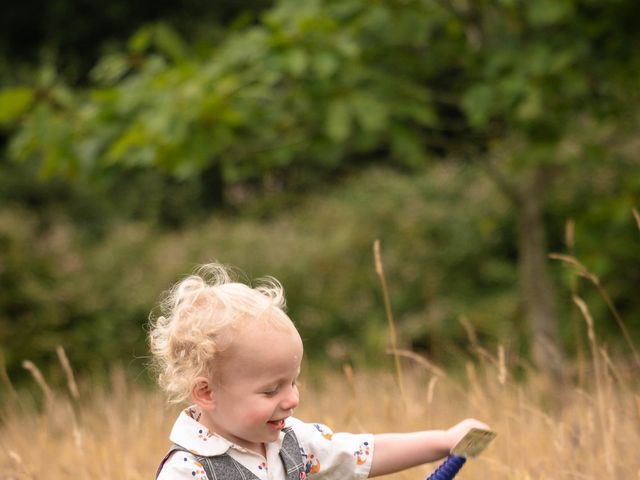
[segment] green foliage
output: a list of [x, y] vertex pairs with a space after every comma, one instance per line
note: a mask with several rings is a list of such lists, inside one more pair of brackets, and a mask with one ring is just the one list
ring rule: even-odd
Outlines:
[[[59, 176], [97, 189], [111, 218], [100, 242], [83, 245], [82, 227], [60, 220], [71, 250], [81, 251], [82, 265], [72, 272], [83, 287], [50, 297], [28, 285], [32, 276], [44, 285], [64, 286], [62, 255], [34, 257], [34, 272], [15, 284], [11, 297], [54, 306], [45, 327], [70, 321], [79, 342], [99, 342], [84, 322], [95, 322], [96, 330], [105, 340], [130, 331], [132, 340], [121, 348], [138, 349], [142, 339], [133, 333], [157, 289], [190, 265], [216, 257], [262, 274], [275, 274], [292, 287], [290, 301], [312, 343], [308, 348], [316, 356], [328, 348], [336, 357], [380, 352], [384, 320], [370, 264], [370, 245], [374, 238], [382, 239], [402, 334], [416, 345], [442, 355], [437, 337], [458, 340], [462, 333], [456, 320], [461, 315], [471, 316], [488, 339], [507, 338], [513, 349], [525, 348], [527, 332], [520, 317], [514, 269], [520, 255], [514, 230], [521, 210], [532, 201], [544, 216], [553, 250], [564, 250], [560, 235], [567, 217], [576, 219], [579, 236], [576, 252], [611, 284], [616, 298], [625, 300], [628, 312], [638, 312], [632, 291], [637, 263], [629, 219], [640, 190], [634, 139], [638, 129], [638, 30], [633, 22], [640, 4], [633, 1], [552, 0], [456, 2], [332, 0], [302, 2], [281, 0], [255, 23], [241, 20], [210, 43], [189, 41], [165, 22], [140, 28], [124, 48], [112, 50], [93, 67], [90, 85], [78, 87], [46, 66], [28, 88], [12, 86], [0, 91], [0, 123], [10, 135], [8, 152], [26, 165], [38, 164], [43, 178]], [[28, 213], [7, 219], [6, 241], [16, 266], [5, 282], [32, 267], [19, 245], [39, 237], [41, 218]], [[366, 166], [382, 163], [405, 170], [411, 177], [374, 173], [330, 198], [312, 193], [291, 213], [278, 213], [301, 199], [294, 192], [320, 188]], [[197, 219], [225, 202], [246, 215], [233, 222], [220, 211], [201, 227], [159, 237], [155, 224], [182, 224], [182, 218]], [[435, 158], [446, 159], [450, 166], [421, 175]], [[607, 224], [624, 240], [604, 244]], [[104, 354], [127, 356], [107, 340]], [[255, 191], [283, 194], [261, 197], [261, 204], [251, 204]], [[492, 187], [479, 172], [486, 172], [495, 182]], [[150, 221], [153, 225], [130, 223], [134, 219]], [[614, 280], [619, 264], [626, 273]], [[592, 206], [595, 191], [602, 201]]]
[[[514, 266], [500, 251], [506, 237], [501, 230], [508, 212], [486, 179], [464, 189], [477, 176], [473, 170], [458, 172], [443, 167], [410, 179], [387, 170], [375, 170], [354, 178], [338, 188], [309, 196], [298, 206], [257, 223], [252, 217], [214, 218], [175, 232], [161, 232], [145, 223], [114, 223], [101, 237], [83, 240], [81, 228], [60, 217], [47, 226], [27, 210], [2, 209], [3, 271], [0, 304], [3, 353], [13, 379], [23, 378], [19, 362], [27, 357], [43, 367], [54, 358], [55, 345], [63, 344], [78, 370], [99, 370], [111, 361], [122, 362], [133, 369], [142, 368], [146, 354], [144, 327], [149, 311], [164, 290], [198, 264], [214, 259], [240, 267], [250, 279], [273, 274], [285, 284], [290, 312], [305, 338], [307, 355], [314, 362], [360, 362], [377, 365], [386, 361], [379, 356], [386, 348], [386, 322], [379, 283], [373, 267], [372, 243], [375, 238], [381, 238], [385, 266], [403, 345], [424, 349], [441, 361], [455, 360], [438, 339], [464, 344], [464, 331], [456, 319], [463, 314], [475, 319], [482, 336], [493, 340], [510, 333], [510, 321], [517, 313], [513, 292]], [[471, 275], [451, 275], [461, 265], [475, 265]], [[473, 244], [463, 240], [469, 234], [477, 239]], [[480, 285], [484, 293], [482, 298], [475, 294]], [[462, 192], [462, 204], [453, 192]], [[449, 222], [452, 214], [461, 221]]]
[[[151, 222], [126, 221], [79, 190], [72, 194], [66, 185], [36, 184], [35, 192], [51, 189], [43, 198], [67, 195], [30, 211], [14, 203], [1, 209], [2, 268], [0, 272], [0, 344], [14, 381], [26, 377], [19, 362], [27, 357], [41, 366], [55, 365], [55, 345], [63, 344], [78, 371], [103, 371], [110, 362], [122, 363], [135, 373], [146, 364], [145, 326], [148, 313], [166, 288], [197, 265], [214, 259], [240, 267], [250, 279], [273, 274], [285, 284], [290, 313], [301, 330], [311, 362], [383, 365], [387, 338], [381, 288], [373, 267], [372, 242], [379, 237], [401, 346], [427, 353], [434, 361], [452, 366], [467, 358], [467, 337], [459, 321], [463, 316], [473, 323], [484, 346], [492, 350], [498, 342], [516, 354], [526, 350], [526, 336], [518, 294], [514, 242], [514, 211], [478, 167], [437, 166], [410, 177], [385, 169], [368, 170], [331, 189], [326, 188], [302, 198], [272, 197], [269, 205], [260, 197], [239, 216], [212, 215], [174, 231], [155, 228]], [[635, 284], [636, 264], [624, 259], [637, 255], [637, 233], [626, 205], [618, 205], [620, 218], [610, 216], [617, 180], [611, 177], [604, 185], [597, 177], [589, 190], [600, 206], [572, 212], [557, 198], [557, 231], [570, 212], [577, 219], [576, 254], [601, 278], [635, 335], [640, 327], [632, 315], [640, 307], [628, 288]], [[594, 288], [584, 283], [579, 292], [590, 302], [601, 338], [616, 346], [617, 328]], [[564, 318], [570, 317], [569, 283], [557, 293], [565, 302]], [[575, 343], [570, 322], [564, 322], [567, 346]], [[70, 221], [71, 208], [66, 203], [84, 206]], [[150, 209], [155, 197], [148, 188], [145, 205]], [[153, 175], [137, 185], [155, 184]], [[15, 184], [14, 195], [25, 190]], [[555, 251], [566, 251], [562, 244]]]
[[14, 88], [8, 88], [0, 92], [0, 126], [4, 126], [13, 122], [26, 112], [31, 105], [34, 99], [33, 93], [31, 89], [24, 87], [18, 87]]
[[[283, 0], [264, 14], [260, 24], [229, 32], [223, 41], [203, 51], [189, 47], [166, 23], [143, 28], [130, 39], [127, 50], [105, 56], [93, 71], [94, 88], [70, 91], [59, 82], [27, 112], [12, 143], [16, 157], [42, 154], [44, 171], [70, 174], [117, 164], [130, 167], [155, 166], [183, 178], [196, 176], [213, 165], [220, 169], [225, 184], [260, 178], [274, 170], [285, 177], [294, 165], [327, 170], [385, 150], [390, 161], [415, 167], [442, 151], [490, 151], [516, 136], [524, 140], [523, 150], [544, 143], [547, 149], [538, 156], [511, 155], [513, 167], [503, 169], [506, 176], [520, 169], [535, 170], [540, 164], [567, 164], [559, 147], [567, 137], [584, 144], [593, 133], [572, 128], [578, 118], [594, 115], [604, 121], [602, 106], [606, 104], [618, 116], [637, 103], [627, 101], [633, 92], [624, 80], [638, 73], [630, 46], [636, 33], [624, 24], [611, 32], [617, 40], [601, 44], [603, 21], [612, 27], [635, 10], [631, 2], [618, 1], [602, 7], [583, 0], [486, 3], [476, 7], [451, 4], [449, 10], [435, 2], [396, 2], [371, 4], [362, 0], [297, 2]], [[12, 115], [24, 114], [24, 105]]]

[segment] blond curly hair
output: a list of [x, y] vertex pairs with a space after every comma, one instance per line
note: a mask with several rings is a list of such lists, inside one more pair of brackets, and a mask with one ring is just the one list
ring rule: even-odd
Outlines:
[[282, 325], [293, 324], [285, 312], [286, 305], [283, 288], [277, 280], [270, 277], [260, 280], [255, 287], [232, 280], [232, 269], [217, 263], [210, 263], [199, 267], [194, 273], [173, 286], [160, 301], [157, 316], [150, 314], [149, 344], [157, 372], [159, 385], [167, 392], [169, 402], [179, 403], [189, 399], [196, 377], [203, 376], [214, 380], [221, 353], [229, 347], [233, 340], [234, 330], [250, 321], [260, 319]]

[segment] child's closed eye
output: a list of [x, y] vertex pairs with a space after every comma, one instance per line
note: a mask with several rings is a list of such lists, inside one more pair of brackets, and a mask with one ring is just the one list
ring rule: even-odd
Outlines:
[[[276, 386], [276, 387], [266, 389], [260, 393], [266, 396], [271, 397], [277, 395], [280, 391], [280, 386]], [[296, 379], [291, 382], [291, 387], [294, 388], [298, 387], [298, 380]]]

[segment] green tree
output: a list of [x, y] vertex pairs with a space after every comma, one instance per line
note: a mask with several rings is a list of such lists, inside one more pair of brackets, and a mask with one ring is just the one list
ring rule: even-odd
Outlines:
[[[640, 4], [631, 0], [615, 0], [605, 3], [591, 0], [409, 1], [374, 2], [358, 0], [296, 2], [283, 0], [262, 16], [259, 24], [229, 32], [224, 41], [206, 51], [192, 49], [164, 24], [143, 29], [131, 38], [127, 51], [108, 55], [93, 70], [94, 85], [87, 89], [72, 89], [50, 74], [35, 88], [17, 87], [0, 93], [1, 123], [18, 123], [10, 148], [17, 157], [40, 156], [45, 174], [83, 175], [116, 165], [131, 168], [159, 168], [184, 178], [206, 174], [215, 179], [222, 199], [225, 186], [241, 182], [290, 187], [306, 184], [313, 176], [329, 177], [341, 171], [384, 160], [409, 170], [435, 159], [480, 163], [510, 201], [517, 213], [520, 284], [530, 332], [532, 358], [540, 368], [557, 374], [563, 362], [553, 290], [548, 270], [545, 215], [547, 199], [561, 188], [570, 195], [575, 186], [562, 183], [566, 172], [578, 167], [587, 170], [606, 160], [616, 140], [637, 129], [637, 92], [634, 81], [640, 71], [640, 62], [634, 52], [640, 35], [632, 20], [640, 11]], [[619, 125], [620, 116], [630, 120]]]

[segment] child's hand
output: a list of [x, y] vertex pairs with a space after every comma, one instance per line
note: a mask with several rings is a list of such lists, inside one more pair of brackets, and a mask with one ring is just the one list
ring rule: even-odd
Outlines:
[[467, 433], [467, 432], [473, 428], [483, 429], [486, 430], [490, 430], [490, 427], [484, 423], [480, 421], [475, 419], [470, 418], [462, 421], [450, 428], [446, 431], [448, 439], [449, 446], [449, 450], [452, 450], [457, 444]]
[[402, 433], [386, 433], [374, 435], [374, 451], [369, 478], [396, 472], [418, 465], [435, 461], [447, 456], [463, 437], [473, 428], [489, 430], [488, 426], [484, 423], [474, 419], [466, 419], [446, 430], [430, 430]]

